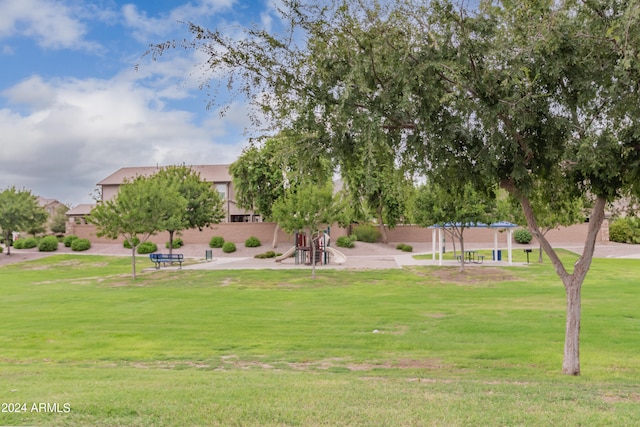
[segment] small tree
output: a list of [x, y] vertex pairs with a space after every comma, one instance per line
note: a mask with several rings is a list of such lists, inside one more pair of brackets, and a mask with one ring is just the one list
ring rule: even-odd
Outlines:
[[126, 182], [121, 186], [118, 194], [112, 199], [97, 205], [92, 211], [87, 220], [98, 228], [98, 236], [105, 236], [116, 240], [120, 235], [130, 242], [140, 242], [132, 245], [132, 277], [136, 279], [136, 250], [139, 244], [145, 241], [152, 235], [161, 230], [167, 229], [167, 217], [173, 217], [177, 212], [186, 210], [186, 200], [177, 191], [174, 187], [163, 187], [161, 180], [150, 177], [138, 177], [130, 182]]
[[[253, 145], [244, 149], [240, 157], [228, 168], [233, 178], [237, 205], [242, 208], [254, 211], [262, 216], [265, 221], [274, 220], [273, 209], [274, 203], [285, 195], [285, 187], [293, 188], [297, 186], [299, 182], [310, 179], [323, 182], [329, 179], [331, 173], [328, 161], [322, 157], [314, 154], [313, 145], [313, 138], [308, 138], [283, 131], [275, 137], [268, 139], [261, 145]], [[272, 247], [277, 247], [277, 238], [278, 224], [276, 220]]]
[[322, 186], [307, 182], [296, 188], [288, 188], [283, 198], [278, 199], [273, 206], [273, 217], [283, 229], [290, 233], [302, 230], [310, 237], [312, 250], [312, 278], [316, 278], [315, 269], [316, 254], [315, 249], [315, 241], [320, 237], [318, 233], [320, 226], [324, 224], [331, 224], [336, 216], [336, 210], [333, 198], [333, 189], [330, 182]]
[[20, 231], [26, 231], [40, 227], [46, 222], [47, 215], [43, 208], [38, 205], [37, 198], [32, 194], [30, 190], [18, 190], [14, 187], [12, 187], [0, 192], [0, 228], [2, 231], [7, 250], [6, 255], [10, 255], [10, 243], [12, 238], [13, 232]]
[[70, 209], [65, 205], [59, 205], [56, 209], [53, 217], [50, 224], [50, 229], [53, 233], [57, 233], [61, 234], [66, 232], [66, 223], [67, 219], [65, 214]]

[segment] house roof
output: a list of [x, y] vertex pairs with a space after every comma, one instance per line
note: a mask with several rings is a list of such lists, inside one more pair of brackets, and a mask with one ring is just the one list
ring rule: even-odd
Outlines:
[[52, 205], [56, 205], [61, 204], [58, 200], [54, 199], [46, 198], [39, 196], [37, 196], [37, 201], [39, 205], [40, 206], [44, 207]]
[[[131, 180], [138, 176], [150, 176], [156, 173], [167, 166], [152, 166], [150, 167], [124, 167], [96, 184], [101, 186], [108, 185], [119, 185], [123, 184], [125, 180]], [[187, 166], [200, 175], [201, 179], [207, 182], [231, 182], [232, 178], [229, 172], [229, 164], [223, 164], [219, 165], [193, 165]]]
[[66, 214], [68, 216], [81, 216], [89, 214], [91, 211], [96, 205], [94, 204], [79, 204], [79, 205], [67, 211]]

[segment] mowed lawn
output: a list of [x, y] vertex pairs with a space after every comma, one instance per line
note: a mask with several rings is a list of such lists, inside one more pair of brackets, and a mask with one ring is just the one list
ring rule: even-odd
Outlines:
[[[93, 426], [514, 426], [599, 426], [640, 425], [640, 260], [596, 259], [583, 289], [582, 316], [581, 377], [568, 377], [560, 374], [564, 341], [565, 291], [549, 263], [507, 268], [472, 266], [461, 276], [455, 267], [427, 267], [379, 271], [338, 271], [319, 269], [317, 280], [311, 280], [309, 271], [209, 271], [165, 270], [144, 273], [132, 281], [129, 258], [62, 255], [0, 268], [0, 425]], [[570, 265], [573, 254], [563, 254]]]

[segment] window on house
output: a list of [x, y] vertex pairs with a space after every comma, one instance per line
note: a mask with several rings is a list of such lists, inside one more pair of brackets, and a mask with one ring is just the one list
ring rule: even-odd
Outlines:
[[216, 184], [216, 189], [220, 195], [223, 200], [226, 200], [227, 198], [227, 185], [225, 184]]

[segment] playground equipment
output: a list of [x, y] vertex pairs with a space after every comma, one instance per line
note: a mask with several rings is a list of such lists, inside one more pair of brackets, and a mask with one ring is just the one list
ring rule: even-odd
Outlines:
[[304, 233], [295, 233], [295, 245], [283, 253], [282, 255], [275, 258], [275, 262], [280, 262], [294, 255], [296, 264], [302, 264], [311, 265], [312, 263], [323, 265], [330, 263], [330, 255], [335, 263], [340, 265], [346, 262], [347, 258], [343, 253], [329, 246], [330, 242], [330, 235], [325, 231], [320, 235], [319, 233], [316, 237], [308, 236]]

